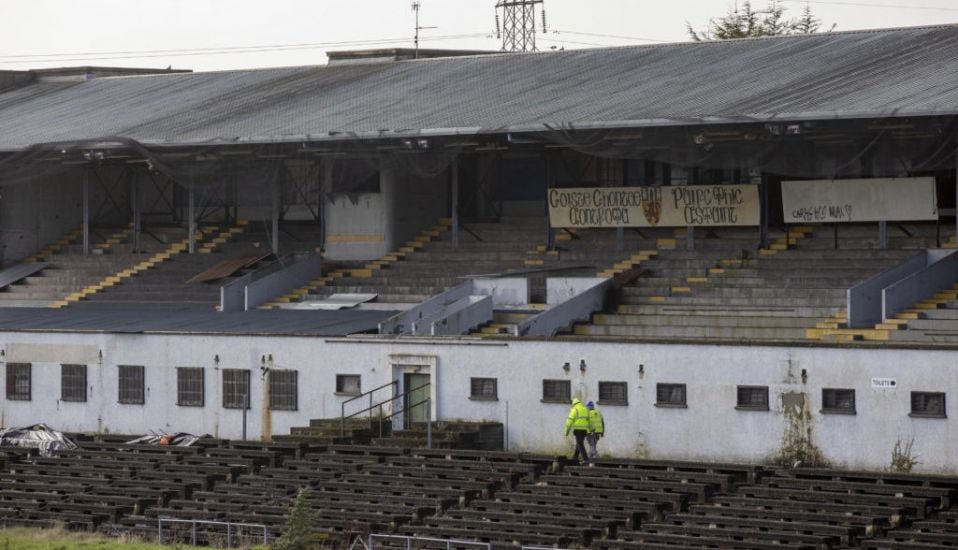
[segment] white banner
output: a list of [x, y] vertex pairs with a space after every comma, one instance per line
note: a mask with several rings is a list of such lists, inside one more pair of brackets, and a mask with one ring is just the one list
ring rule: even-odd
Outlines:
[[799, 181], [782, 181], [783, 214], [785, 223], [841, 223], [879, 221], [905, 221], [938, 220], [935, 178], [931, 177], [915, 178], [887, 178]]
[[713, 185], [708, 186], [640, 187], [572, 188], [550, 189], [548, 195], [550, 223], [553, 228], [639, 227], [732, 226], [754, 226], [760, 224], [759, 194], [757, 185]]

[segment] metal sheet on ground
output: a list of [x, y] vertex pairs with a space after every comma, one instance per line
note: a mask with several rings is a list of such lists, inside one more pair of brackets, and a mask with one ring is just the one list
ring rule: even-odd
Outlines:
[[188, 280], [187, 283], [197, 283], [213, 281], [229, 277], [239, 270], [250, 266], [266, 258], [269, 254], [261, 255], [246, 255], [234, 257], [220, 262]]
[[374, 300], [379, 294], [365, 294], [337, 293], [319, 300], [307, 300], [296, 305], [303, 309], [338, 310], [342, 309], [354, 308], [360, 304]]
[[33, 263], [25, 262], [0, 270], [0, 288], [3, 288], [19, 281], [24, 278], [32, 275], [40, 271], [49, 265], [41, 262]]

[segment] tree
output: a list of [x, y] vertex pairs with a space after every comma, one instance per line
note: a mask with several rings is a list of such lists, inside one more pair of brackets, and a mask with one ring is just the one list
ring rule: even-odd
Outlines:
[[298, 491], [292, 504], [286, 527], [282, 535], [270, 546], [270, 550], [305, 550], [313, 547], [313, 528], [317, 521], [318, 515], [310, 507], [309, 498], [311, 491], [308, 487], [301, 487]]
[[750, 0], [745, 0], [740, 7], [737, 0], [728, 7], [727, 13], [723, 17], [710, 20], [704, 31], [696, 31], [690, 23], [686, 22], [687, 31], [692, 39], [696, 41], [719, 40], [797, 34], [811, 34], [819, 31], [822, 23], [812, 10], [807, 2], [800, 18], [789, 18], [786, 13], [787, 9], [780, 0], [770, 0], [766, 8], [761, 10], [753, 8]]

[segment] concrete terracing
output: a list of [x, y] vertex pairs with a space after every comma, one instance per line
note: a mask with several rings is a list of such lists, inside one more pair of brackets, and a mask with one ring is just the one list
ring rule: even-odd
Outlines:
[[[839, 322], [844, 319], [846, 289], [858, 281], [890, 267], [915, 254], [916, 250], [935, 245], [934, 226], [918, 226], [889, 232], [888, 249], [880, 249], [875, 227], [845, 226], [839, 229], [838, 249], [833, 229], [818, 226], [797, 228], [769, 235], [774, 246], [757, 251], [755, 229], [733, 228], [699, 230], [694, 250], [664, 250], [641, 265], [648, 270], [645, 276], [622, 290], [618, 304], [606, 313], [595, 315], [592, 323], [577, 326], [575, 332], [580, 335], [646, 338], [675, 338], [786, 341], [805, 340], [808, 329], [824, 322]], [[676, 241], [684, 246], [684, 237]]]

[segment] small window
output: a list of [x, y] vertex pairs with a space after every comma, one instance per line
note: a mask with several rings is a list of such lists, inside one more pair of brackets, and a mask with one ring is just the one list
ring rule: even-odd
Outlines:
[[686, 384], [657, 384], [656, 389], [656, 401], [655, 405], [661, 407], [687, 407], [686, 394]]
[[118, 402], [122, 404], [145, 404], [144, 378], [144, 366], [119, 365], [118, 398]]
[[205, 405], [205, 386], [204, 369], [201, 367], [177, 367], [177, 406], [202, 407]]
[[342, 395], [357, 395], [361, 394], [361, 375], [352, 375], [340, 374], [336, 376], [336, 393]]
[[243, 369], [223, 369], [223, 400], [222, 404], [223, 408], [236, 409], [249, 408], [250, 398], [249, 394], [250, 390], [250, 374], [249, 370]]
[[61, 401], [68, 402], [87, 402], [87, 365], [63, 364], [61, 367]]
[[542, 402], [549, 402], [570, 403], [571, 399], [571, 383], [567, 380], [543, 380], [543, 387]]
[[736, 409], [743, 410], [756, 410], [765, 411], [769, 410], [768, 399], [768, 386], [738, 386], [737, 391], [737, 400]]
[[497, 378], [471, 378], [470, 380], [471, 384], [470, 399], [477, 400], [497, 400]]
[[29, 363], [7, 363], [6, 368], [6, 396], [7, 400], [18, 401], [31, 401], [31, 369], [32, 365]]
[[298, 371], [294, 370], [271, 370], [269, 373], [269, 393], [270, 409], [275, 410], [289, 410], [294, 411], [298, 409]]
[[822, 391], [822, 413], [831, 414], [856, 414], [855, 403], [855, 389], [840, 389], [824, 388]]
[[607, 405], [628, 405], [627, 392], [627, 382], [616, 382], [600, 381], [598, 384], [598, 400], [600, 404]]
[[945, 393], [937, 392], [911, 392], [911, 411], [910, 416], [919, 417], [946, 418], [945, 399]]

